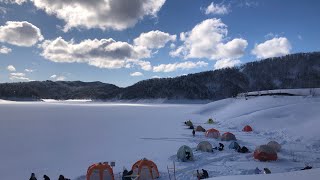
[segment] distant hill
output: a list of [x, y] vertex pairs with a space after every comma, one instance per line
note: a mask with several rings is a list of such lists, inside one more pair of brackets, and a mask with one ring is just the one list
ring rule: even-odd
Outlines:
[[122, 99], [120, 100], [157, 99], [161, 98], [170, 99], [191, 99], [214, 100], [235, 96], [239, 93], [254, 91], [278, 89], [315, 88], [320, 88], [320, 52], [315, 52], [311, 53], [300, 53], [274, 58], [269, 58], [264, 60], [247, 63], [239, 67], [221, 69], [212, 71], [209, 71], [172, 78], [160, 78], [141, 81], [131, 86], [124, 88], [120, 88], [114, 85], [100, 82], [62, 81], [52, 82], [54, 81], [39, 81], [15, 83], [6, 83], [0, 84], [0, 98], [5, 99], [26, 99], [30, 100], [47, 99], [87, 99], [112, 100]]

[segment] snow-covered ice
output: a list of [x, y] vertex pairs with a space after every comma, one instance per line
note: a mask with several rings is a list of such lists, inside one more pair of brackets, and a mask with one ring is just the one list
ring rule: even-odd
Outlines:
[[[114, 170], [115, 174], [122, 172], [123, 167], [131, 168], [131, 164], [144, 157], [153, 160], [158, 166], [162, 179], [168, 179], [166, 168], [176, 162], [177, 170], [176, 175], [178, 179], [196, 179], [194, 174], [197, 169], [207, 169], [210, 176], [230, 176], [221, 178], [232, 178], [232, 175], [251, 175], [256, 167], [262, 168], [267, 167], [273, 172], [286, 179], [292, 172], [298, 170], [308, 163], [316, 168], [320, 167], [320, 119], [320, 97], [303, 97], [265, 96], [263, 97], [251, 97], [247, 100], [240, 98], [226, 99], [207, 104], [140, 104], [68, 101], [68, 102], [55, 101], [43, 102], [24, 102], [0, 101], [0, 111], [1, 115], [0, 124], [0, 169], [1, 179], [19, 180], [28, 178], [31, 172], [35, 172], [39, 180], [44, 173], [53, 179], [62, 174], [73, 179], [83, 179], [88, 166], [95, 162], [116, 161], [116, 166]], [[279, 154], [279, 160], [272, 162], [259, 162], [253, 159], [252, 154], [240, 154], [227, 148], [229, 143], [223, 142], [226, 146], [226, 151], [212, 153], [194, 152], [195, 162], [179, 162], [176, 157], [176, 152], [181, 145], [187, 145], [194, 149], [200, 141], [207, 140], [216, 146], [220, 141], [213, 139], [207, 139], [203, 133], [197, 132], [196, 137], [192, 137], [191, 130], [184, 126], [183, 122], [189, 119], [196, 125], [201, 125], [205, 128], [216, 128], [222, 133], [228, 131], [234, 133], [237, 137], [239, 144], [247, 146], [252, 152], [257, 145], [264, 144], [271, 140], [276, 140], [281, 144], [283, 149]], [[319, 176], [319, 169], [309, 171], [293, 172], [297, 176], [306, 173], [317, 174], [316, 180]], [[251, 125], [255, 132], [245, 133], [240, 130], [247, 124]], [[218, 122], [214, 124], [204, 124], [211, 116]], [[264, 175], [258, 175], [263, 179]], [[273, 174], [269, 177], [278, 176]], [[237, 180], [240, 176], [235, 176]]]

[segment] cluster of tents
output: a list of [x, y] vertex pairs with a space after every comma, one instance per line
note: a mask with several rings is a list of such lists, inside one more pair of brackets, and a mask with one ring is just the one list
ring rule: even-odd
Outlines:
[[[226, 132], [221, 135], [219, 131], [219, 130], [212, 128], [207, 130], [202, 127], [203, 126], [198, 125], [195, 129], [191, 120], [189, 120], [185, 122], [185, 124], [190, 127], [189, 128], [199, 132], [204, 132], [206, 137], [208, 138], [212, 138], [219, 139], [222, 141], [232, 141], [229, 146], [230, 149], [233, 149], [238, 151], [239, 152], [246, 153], [250, 151], [245, 147], [245, 146], [241, 148], [241, 146], [236, 142], [237, 140], [236, 136], [232, 133], [228, 132]], [[257, 147], [256, 148], [253, 154], [253, 157], [258, 160], [263, 161], [273, 161], [277, 160], [277, 152], [279, 152], [281, 148], [281, 146], [278, 142], [274, 141], [270, 141], [269, 143], [265, 145], [261, 145]], [[191, 158], [187, 160], [191, 160], [193, 159], [193, 155], [192, 151], [190, 147], [184, 145], [184, 146], [180, 147], [177, 154], [178, 159], [183, 160], [181, 161], [186, 161], [186, 154], [184, 153], [190, 154]], [[198, 150], [206, 152], [212, 152], [213, 147], [212, 146], [208, 141], [203, 141], [198, 144], [197, 149]], [[245, 132], [252, 132], [253, 130], [252, 126], [247, 125], [243, 127], [242, 131]], [[207, 122], [207, 124], [213, 124], [215, 123], [211, 117]]]
[[[145, 158], [138, 161], [133, 164], [131, 169], [127, 175], [123, 175], [123, 179], [128, 179], [135, 178], [139, 180], [144, 180], [155, 179], [160, 176], [157, 165], [152, 161]], [[205, 133], [205, 137], [210, 138], [220, 139], [222, 141], [232, 141], [228, 147], [235, 150], [241, 151], [241, 146], [237, 142], [236, 136], [232, 133], [226, 132], [221, 135], [219, 131], [213, 128], [206, 130], [200, 125], [195, 128], [194, 129], [193, 124], [190, 120], [185, 122], [185, 124], [196, 131]], [[103, 163], [97, 163], [92, 165], [88, 168], [86, 176], [86, 180], [115, 180], [115, 178], [112, 167], [107, 161]], [[259, 146], [256, 148], [253, 154], [254, 158], [261, 161], [272, 161], [277, 160], [277, 152], [279, 152], [281, 148], [281, 145], [275, 141], [270, 141], [268, 144]], [[177, 158], [182, 161], [190, 161], [194, 160], [193, 150], [188, 146], [184, 145], [178, 149], [177, 154]], [[197, 146], [196, 150], [206, 152], [213, 152], [213, 146], [207, 141], [201, 141]], [[241, 131], [248, 132], [253, 131], [252, 127], [246, 125]], [[213, 124], [215, 123], [211, 117], [207, 122], [209, 124]]]
[[[132, 174], [127, 176], [124, 176], [123, 179], [131, 179], [131, 177], [135, 178], [139, 180], [146, 180], [155, 179], [159, 177], [160, 175], [156, 164], [152, 161], [145, 158], [138, 161], [132, 165], [132, 169], [131, 170]], [[106, 162], [102, 163], [97, 163], [92, 165], [88, 168], [86, 176], [86, 180], [115, 180], [115, 178], [112, 167]]]

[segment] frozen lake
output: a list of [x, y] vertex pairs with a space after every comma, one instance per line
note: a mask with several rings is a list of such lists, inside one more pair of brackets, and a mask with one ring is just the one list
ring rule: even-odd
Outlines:
[[184, 136], [181, 132], [183, 122], [191, 116], [188, 113], [201, 105], [168, 105], [162, 104], [158, 105], [128, 104], [93, 103], [57, 103], [29, 102], [25, 103], [0, 103], [0, 112], [1, 116], [0, 125], [0, 145], [1, 143], [0, 156], [1, 162], [0, 169], [0, 173], [3, 179], [19, 180], [28, 178], [31, 172], [35, 172], [39, 177], [46, 174], [54, 178], [63, 173], [66, 177], [75, 178], [86, 173], [87, 167], [94, 162], [112, 161], [116, 162], [116, 171], [122, 172], [123, 167], [131, 168], [132, 164], [141, 158], [146, 157], [158, 162], [159, 170], [166, 170], [166, 165], [168, 161], [168, 157], [175, 154], [177, 149], [181, 145], [186, 141]]

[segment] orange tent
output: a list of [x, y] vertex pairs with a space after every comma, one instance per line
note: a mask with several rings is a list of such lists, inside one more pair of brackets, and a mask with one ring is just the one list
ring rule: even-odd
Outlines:
[[207, 130], [205, 134], [206, 137], [217, 138], [221, 137], [220, 136], [220, 134], [218, 130], [212, 128], [212, 129]]
[[90, 166], [87, 171], [86, 180], [114, 180], [114, 176], [113, 171], [110, 165], [107, 164], [109, 163], [97, 163]]
[[273, 161], [277, 160], [277, 152], [271, 147], [267, 145], [263, 145], [259, 146], [255, 149], [254, 154], [254, 158], [259, 160], [262, 161]]
[[236, 141], [237, 140], [234, 134], [230, 133], [231, 132], [227, 132], [225, 133], [221, 136], [221, 140], [224, 141], [228, 141], [232, 140]]
[[252, 127], [248, 125], [246, 125], [243, 129], [242, 131], [247, 132], [253, 131]]
[[146, 180], [155, 179], [159, 177], [160, 175], [156, 164], [152, 161], [145, 158], [144, 159], [137, 161], [132, 167], [133, 175], [138, 175], [138, 180]]

